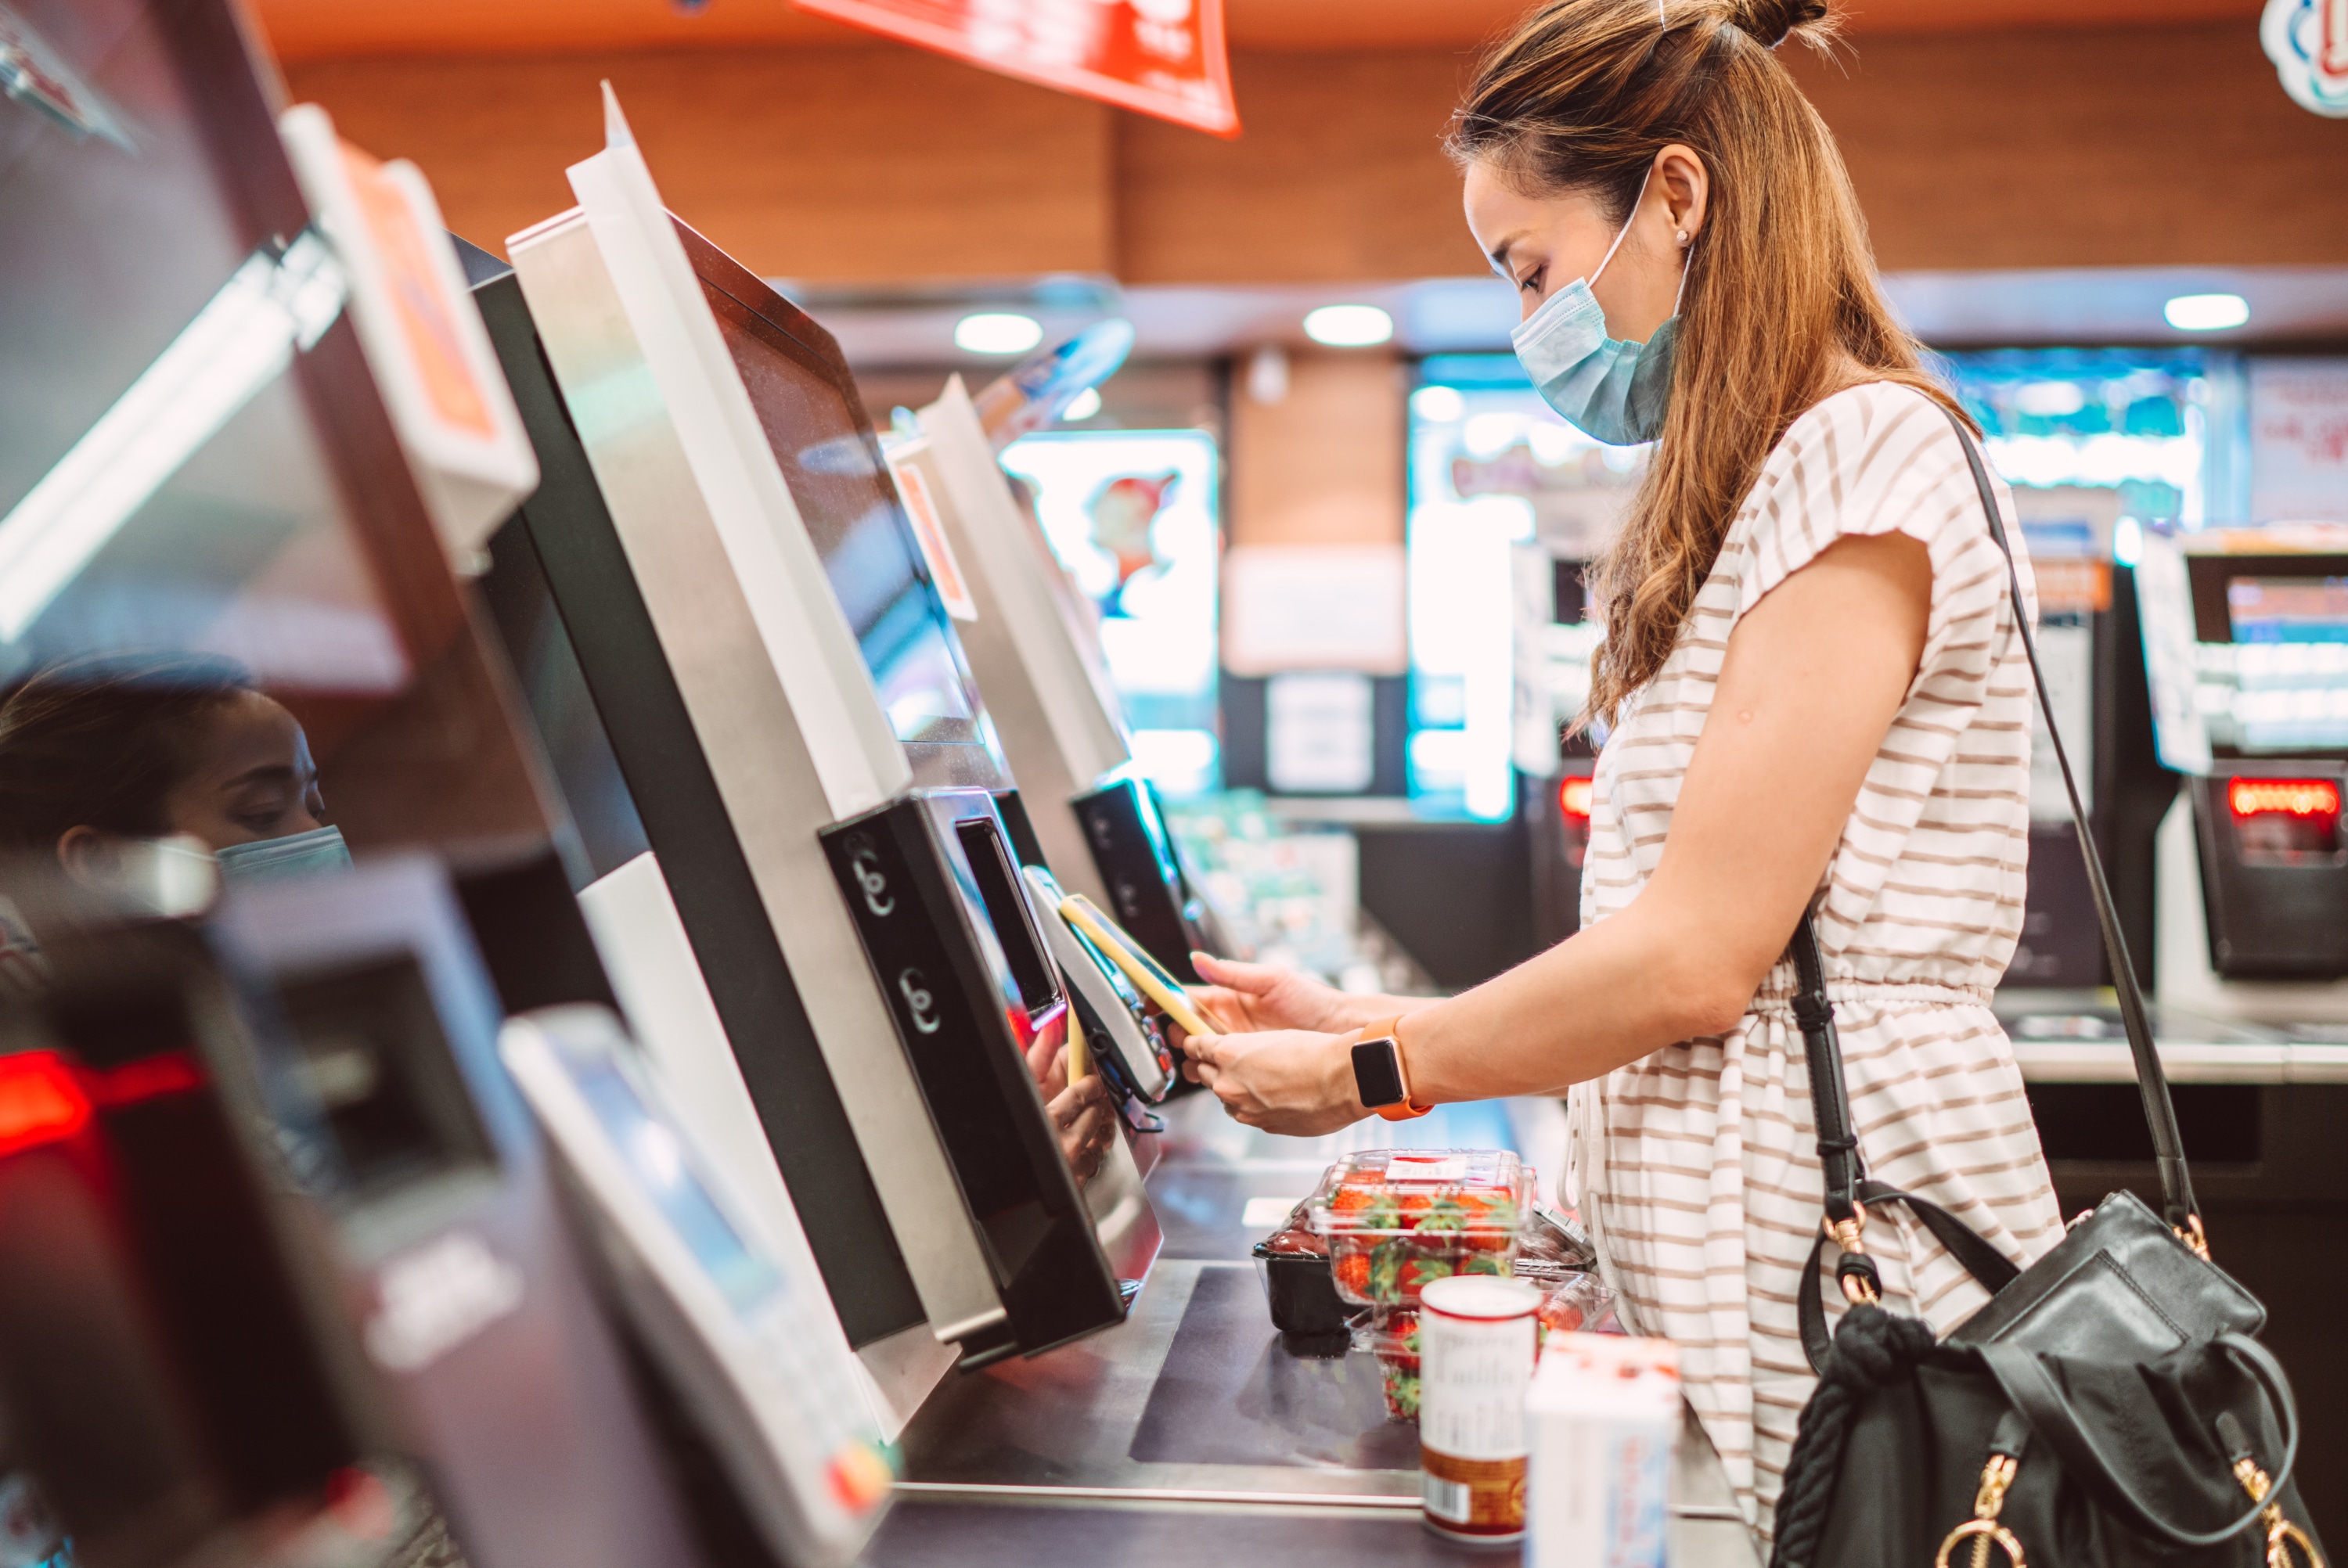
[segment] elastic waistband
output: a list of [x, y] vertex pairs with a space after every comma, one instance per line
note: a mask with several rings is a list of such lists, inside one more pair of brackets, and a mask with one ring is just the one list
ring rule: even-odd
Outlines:
[[[1982, 1007], [1989, 1005], [1993, 994], [1988, 988], [1950, 986], [1930, 983], [1830, 979], [1826, 983], [1828, 1000], [1879, 1005], [1900, 1002]], [[1747, 1009], [1748, 1014], [1792, 1017], [1792, 985], [1776, 983], [1776, 977], [1756, 994]]]

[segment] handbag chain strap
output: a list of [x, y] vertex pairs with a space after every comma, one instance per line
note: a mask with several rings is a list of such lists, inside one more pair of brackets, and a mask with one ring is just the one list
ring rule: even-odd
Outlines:
[[[2142, 1106], [2151, 1134], [2166, 1221], [2186, 1245], [2205, 1260], [2209, 1255], [2168, 1084], [2079, 787], [2055, 723], [2013, 548], [2006, 535], [1986, 467], [1961, 415], [1941, 405], [1957, 436], [1979, 492], [1991, 538], [2006, 558], [2009, 595], [2049, 739], [2063, 779], [2135, 1068]], [[1879, 1299], [1880, 1282], [1864, 1247], [1862, 1191], [1869, 1184], [1850, 1115], [1841, 1059], [1813, 914], [1807, 911], [1789, 945], [1797, 977], [1793, 1008], [1805, 1044], [1825, 1194], [1826, 1228], [1843, 1251], [1836, 1271], [1846, 1297], [1855, 1303]]]

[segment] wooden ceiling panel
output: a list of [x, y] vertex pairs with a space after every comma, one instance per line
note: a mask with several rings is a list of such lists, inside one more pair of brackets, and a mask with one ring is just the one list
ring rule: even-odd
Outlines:
[[[258, 0], [252, 4], [280, 57], [290, 62], [386, 55], [473, 55], [761, 46], [824, 46], [870, 40], [866, 35], [802, 14], [785, 0], [710, 0], [693, 9], [667, 0]], [[1232, 46], [1244, 50], [1337, 51], [1408, 48], [1473, 49], [1504, 30], [1526, 7], [1526, 0], [1226, 0]], [[1844, 11], [1853, 35], [2158, 26], [2230, 19], [2254, 25], [2260, 0], [1849, 0]]]

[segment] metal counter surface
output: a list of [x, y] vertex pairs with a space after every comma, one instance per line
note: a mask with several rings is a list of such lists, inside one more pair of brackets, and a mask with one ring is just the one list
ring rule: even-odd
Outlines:
[[1049, 1500], [1017, 1505], [906, 1496], [899, 1501], [864, 1555], [869, 1568], [1034, 1568], [1038, 1563], [1065, 1562], [1112, 1564], [1118, 1568], [1221, 1568], [1235, 1562], [1271, 1561], [1288, 1568], [1403, 1568], [1514, 1561], [1514, 1555], [1444, 1542], [1421, 1526], [1415, 1506], [1409, 1512], [1258, 1504], [1242, 1509], [1137, 1500], [1081, 1502]]
[[[2147, 1009], [2165, 1072], [2172, 1081], [2183, 1083], [2348, 1083], [2348, 1027], [2336, 1023], [2261, 1023], [2212, 1018], [2155, 1002]], [[2120, 1016], [2107, 991], [2000, 991], [1993, 1004], [2013, 1042], [2015, 1058], [2025, 1081], [2044, 1082], [2132, 1082], [2136, 1077]]]
[[[907, 1470], [897, 1509], [864, 1556], [869, 1568], [1030, 1563], [1046, 1553], [1102, 1551], [1134, 1567], [1226, 1562], [1234, 1552], [1276, 1552], [1287, 1564], [1443, 1563], [1494, 1555], [1443, 1542], [1419, 1525], [1416, 1429], [1385, 1421], [1376, 1363], [1366, 1355], [1292, 1356], [1275, 1332], [1249, 1249], [1344, 1152], [1377, 1146], [1517, 1146], [1551, 1176], [1560, 1115], [1553, 1101], [1449, 1106], [1407, 1124], [1370, 1122], [1324, 1140], [1275, 1139], [1232, 1123], [1210, 1096], [1168, 1106], [1169, 1130], [1148, 1183], [1167, 1245], [1125, 1325], [1029, 1360], [1004, 1363], [942, 1384], [901, 1438]], [[1751, 1563], [1748, 1540], [1725, 1499], [1674, 1505], [1674, 1562], [1695, 1568]], [[1694, 1482], [1675, 1477], [1678, 1498], [1692, 1497]]]

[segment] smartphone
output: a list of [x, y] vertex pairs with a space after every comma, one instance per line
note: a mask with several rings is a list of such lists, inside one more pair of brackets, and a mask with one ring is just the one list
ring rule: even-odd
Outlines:
[[1062, 900], [1058, 911], [1170, 1019], [1190, 1035], [1212, 1035], [1226, 1031], [1202, 1016], [1185, 991], [1180, 982], [1147, 953], [1138, 943], [1081, 894], [1069, 894]]

